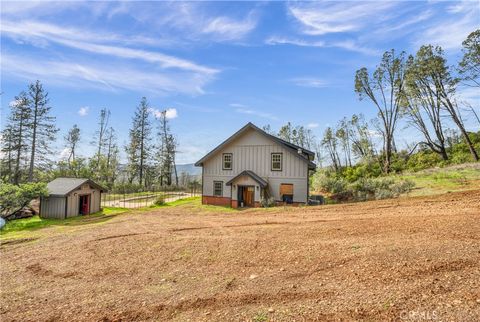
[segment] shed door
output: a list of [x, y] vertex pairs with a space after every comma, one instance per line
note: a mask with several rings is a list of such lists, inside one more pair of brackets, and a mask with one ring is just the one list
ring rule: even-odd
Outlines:
[[79, 198], [79, 213], [83, 215], [89, 214], [90, 212], [89, 205], [90, 207], [90, 195], [81, 195]]

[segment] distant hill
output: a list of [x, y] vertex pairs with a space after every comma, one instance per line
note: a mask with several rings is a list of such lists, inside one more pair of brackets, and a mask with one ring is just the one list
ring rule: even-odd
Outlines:
[[190, 164], [179, 164], [175, 167], [177, 167], [177, 171], [179, 175], [183, 172], [187, 173], [190, 175], [194, 176], [201, 175], [202, 172], [201, 167], [197, 167], [192, 163]]

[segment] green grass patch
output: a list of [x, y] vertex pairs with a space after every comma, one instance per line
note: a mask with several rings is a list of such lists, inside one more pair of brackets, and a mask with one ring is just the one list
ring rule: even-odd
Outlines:
[[8, 221], [0, 232], [0, 239], [18, 238], [23, 237], [27, 234], [24, 233], [35, 231], [44, 228], [54, 226], [76, 226], [99, 223], [107, 221], [117, 215], [130, 210], [125, 208], [105, 208], [100, 212], [84, 216], [77, 216], [65, 219], [51, 219], [41, 218], [37, 215], [29, 218], [19, 219]]
[[410, 195], [424, 195], [445, 193], [455, 191], [459, 191], [473, 189], [478, 189], [480, 186], [480, 169], [473, 167], [457, 168], [459, 167], [454, 167], [450, 168], [443, 168], [422, 170], [418, 172], [406, 173], [398, 176], [399, 178], [412, 180], [415, 184], [415, 188]]

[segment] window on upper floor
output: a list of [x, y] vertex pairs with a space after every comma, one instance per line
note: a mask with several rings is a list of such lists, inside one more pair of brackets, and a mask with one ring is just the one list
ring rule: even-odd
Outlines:
[[223, 170], [232, 170], [233, 160], [233, 154], [231, 153], [224, 153], [223, 156]]
[[274, 171], [282, 171], [282, 164], [283, 154], [281, 153], [272, 153], [271, 156], [271, 170]]
[[214, 196], [217, 196], [222, 197], [223, 195], [223, 182], [221, 181], [214, 181], [213, 184], [213, 192]]

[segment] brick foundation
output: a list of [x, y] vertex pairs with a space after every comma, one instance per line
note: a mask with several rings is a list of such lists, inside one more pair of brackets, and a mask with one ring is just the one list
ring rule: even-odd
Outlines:
[[225, 206], [231, 206], [231, 198], [226, 197], [208, 196], [202, 196], [202, 204], [212, 205]]
[[[226, 197], [206, 196], [202, 196], [202, 204], [210, 205], [225, 206], [234, 208], [238, 208], [239, 204], [237, 200], [233, 200], [230, 198]], [[281, 201], [276, 201], [276, 206], [285, 206], [298, 207], [302, 205], [305, 205], [305, 203], [298, 202], [294, 202], [291, 204], [287, 204]], [[261, 203], [259, 202], [254, 202], [254, 207], [256, 208], [261, 207]]]

